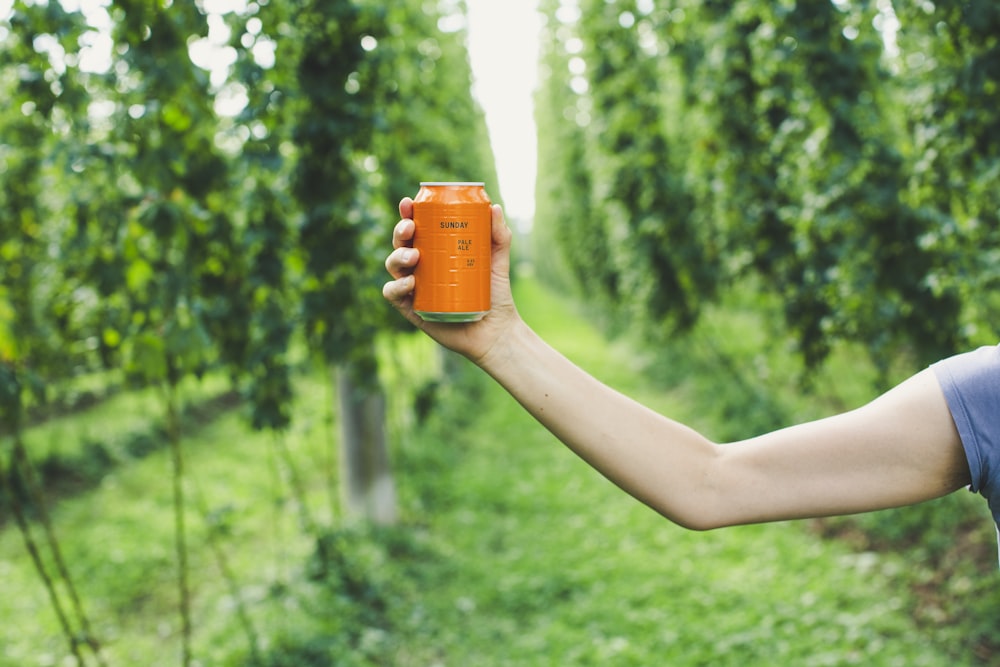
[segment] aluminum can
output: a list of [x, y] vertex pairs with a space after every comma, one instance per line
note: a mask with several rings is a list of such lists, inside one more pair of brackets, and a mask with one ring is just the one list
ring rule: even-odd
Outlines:
[[491, 242], [491, 203], [482, 182], [422, 182], [413, 204], [414, 236], [412, 246], [420, 251], [419, 260], [415, 268], [414, 310], [423, 320], [441, 322], [470, 322], [480, 320], [490, 310]]

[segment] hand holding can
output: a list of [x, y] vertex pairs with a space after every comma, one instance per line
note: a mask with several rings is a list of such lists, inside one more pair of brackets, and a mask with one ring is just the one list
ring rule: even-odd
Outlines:
[[491, 203], [482, 182], [422, 182], [419, 193], [413, 201], [413, 216], [414, 226], [413, 247], [419, 250], [421, 259], [414, 272], [414, 311], [425, 321], [460, 323], [478, 321], [490, 310], [491, 238]]

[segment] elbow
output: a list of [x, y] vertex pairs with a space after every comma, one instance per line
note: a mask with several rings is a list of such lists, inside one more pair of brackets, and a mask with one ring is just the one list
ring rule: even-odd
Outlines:
[[721, 517], [713, 513], [702, 511], [689, 511], [681, 513], [669, 514], [661, 512], [668, 520], [682, 528], [696, 532], [706, 532], [731, 525], [732, 523], [726, 521]]
[[713, 456], [703, 468], [700, 474], [692, 476], [693, 484], [687, 488], [679, 495], [673, 495], [671, 500], [652, 508], [673, 523], [685, 529], [697, 532], [705, 532], [741, 523], [733, 510], [731, 493], [727, 491], [727, 485], [721, 481], [724, 476], [724, 460], [721, 450], [716, 448]]

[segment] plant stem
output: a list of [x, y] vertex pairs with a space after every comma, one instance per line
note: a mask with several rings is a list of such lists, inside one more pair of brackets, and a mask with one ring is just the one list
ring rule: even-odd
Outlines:
[[330, 367], [324, 359], [321, 360], [326, 394], [325, 404], [327, 412], [327, 420], [324, 426], [324, 431], [327, 443], [325, 450], [327, 454], [326, 460], [327, 464], [327, 486], [331, 515], [331, 523], [336, 522], [341, 513], [338, 488], [339, 486], [337, 456], [337, 443], [333, 437], [336, 420], [335, 406], [336, 402], [335, 387], [335, 374], [330, 371]]
[[167, 411], [166, 428], [172, 456], [173, 480], [173, 497], [175, 524], [175, 544], [178, 567], [178, 585], [180, 601], [179, 606], [182, 628], [182, 667], [189, 667], [192, 663], [191, 638], [192, 634], [190, 589], [189, 584], [189, 571], [184, 510], [184, 490], [183, 485], [184, 467], [177, 402], [176, 384], [168, 381], [166, 392], [166, 405]]
[[41, 524], [58, 573], [62, 579], [82, 632], [83, 637], [74, 639], [75, 643], [83, 642], [89, 647], [99, 667], [106, 667], [100, 651], [100, 647], [83, 607], [81, 600], [71, 577], [49, 514], [42, 486], [28, 456], [20, 431], [16, 431], [14, 437], [12, 471], [19, 470], [21, 479], [25, 482], [31, 500], [37, 509]]
[[302, 480], [290, 450], [281, 434], [275, 431], [273, 440], [281, 460], [287, 469], [289, 485], [298, 507], [300, 523], [304, 531], [311, 535], [318, 536], [318, 527], [309, 510], [306, 499], [305, 487]]
[[223, 578], [236, 605], [237, 616], [247, 636], [251, 658], [251, 665], [263, 665], [258, 646], [258, 635], [242, 598], [238, 584], [227, 557], [220, 543], [220, 522], [211, 520], [208, 506], [196, 480], [194, 488], [196, 504], [208, 527], [207, 536], [209, 545]]
[[[82, 667], [86, 664], [80, 652], [77, 640], [64, 610], [54, 583], [46, 569], [37, 544], [32, 535], [19, 494], [14, 487], [13, 479], [16, 468], [13, 457], [9, 469], [4, 469], [3, 460], [0, 458], [0, 489], [9, 496], [14, 515], [27, 550], [38, 573], [49, 595], [51, 604], [70, 647], [70, 651], [76, 660], [78, 666]], [[14, 433], [19, 434], [17, 429]]]

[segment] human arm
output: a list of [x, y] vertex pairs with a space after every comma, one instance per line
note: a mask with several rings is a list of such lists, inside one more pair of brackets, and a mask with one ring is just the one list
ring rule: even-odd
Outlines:
[[968, 483], [969, 474], [962, 447], [937, 380], [929, 371], [922, 372], [869, 404], [851, 412], [724, 445], [715, 443], [687, 426], [659, 414], [599, 382], [545, 343], [516, 313], [507, 279], [510, 237], [498, 209], [494, 209], [494, 303], [490, 313], [480, 323], [436, 325], [419, 321], [410, 308], [411, 271], [419, 256], [403, 258], [411, 235], [410, 208], [404, 199], [387, 267], [394, 278], [384, 289], [385, 296], [409, 319], [438, 341], [472, 359], [566, 445], [627, 492], [675, 522], [698, 530], [746, 523], [866, 511], [912, 503], [943, 495]]
[[512, 333], [479, 364], [566, 445], [626, 491], [676, 523], [696, 529], [779, 520], [860, 512], [910, 504], [937, 497], [967, 485], [969, 473], [963, 450], [937, 380], [929, 370], [921, 372], [865, 406], [852, 411], [727, 444], [717, 444], [683, 424], [659, 414], [597, 381], [550, 347], [521, 322]]

